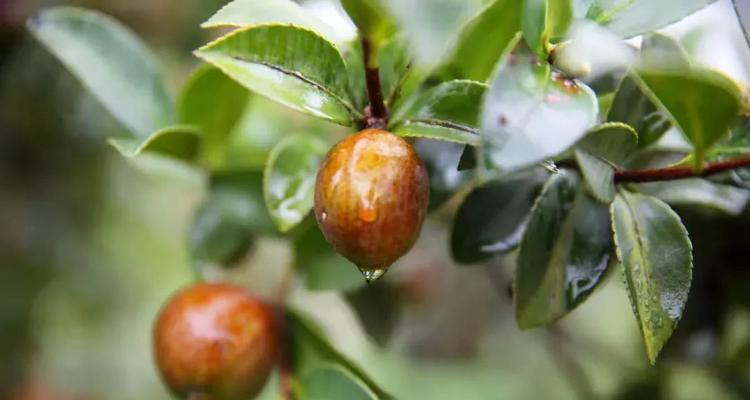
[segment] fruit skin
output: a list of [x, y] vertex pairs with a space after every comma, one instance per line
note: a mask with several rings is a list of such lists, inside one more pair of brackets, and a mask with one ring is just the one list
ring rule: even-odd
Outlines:
[[277, 358], [279, 343], [276, 317], [273, 309], [241, 288], [230, 284], [200, 283], [183, 289], [171, 298], [162, 310], [155, 324], [154, 345], [156, 363], [164, 381], [178, 397], [189, 399], [214, 400], [244, 400], [252, 398], [261, 391]]
[[429, 179], [426, 168], [412, 146], [405, 140], [386, 131], [373, 129], [367, 129], [346, 138], [333, 147], [325, 158], [317, 177], [315, 193], [315, 216], [323, 234], [338, 252], [357, 265], [363, 273], [381, 273], [411, 248], [417, 239], [426, 214], [429, 197]]

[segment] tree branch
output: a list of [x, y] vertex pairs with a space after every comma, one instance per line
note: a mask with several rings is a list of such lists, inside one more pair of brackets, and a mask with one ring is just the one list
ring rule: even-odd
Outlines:
[[379, 67], [377, 63], [377, 57], [374, 53], [372, 44], [368, 39], [363, 37], [362, 42], [362, 46], [364, 61], [369, 105], [365, 112], [365, 128], [386, 129], [388, 121], [388, 112], [385, 105], [382, 90], [379, 73]]
[[750, 155], [746, 155], [738, 158], [706, 164], [702, 171], [695, 171], [691, 166], [680, 166], [651, 169], [629, 170], [618, 170], [615, 174], [615, 181], [619, 183], [632, 182], [647, 182], [666, 181], [690, 178], [693, 177], [704, 177], [731, 170], [741, 168], [750, 167]]

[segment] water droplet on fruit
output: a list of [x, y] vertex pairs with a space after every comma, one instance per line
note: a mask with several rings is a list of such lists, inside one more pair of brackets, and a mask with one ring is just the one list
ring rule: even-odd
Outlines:
[[375, 268], [375, 269], [359, 267], [360, 271], [364, 276], [368, 283], [368, 284], [373, 282], [380, 278], [386, 271], [385, 269], [379, 269]]
[[320, 216], [321, 220], [321, 221], [325, 221], [327, 220], [328, 214], [326, 212], [322, 212]]

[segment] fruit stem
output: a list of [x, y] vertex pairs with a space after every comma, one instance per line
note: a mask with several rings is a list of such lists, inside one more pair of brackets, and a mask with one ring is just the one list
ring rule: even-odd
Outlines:
[[379, 69], [376, 51], [369, 39], [362, 37], [362, 46], [365, 70], [365, 74], [369, 101], [369, 105], [365, 111], [365, 118], [364, 122], [365, 128], [378, 129], [386, 129], [388, 122], [388, 112], [384, 102], [379, 73]]

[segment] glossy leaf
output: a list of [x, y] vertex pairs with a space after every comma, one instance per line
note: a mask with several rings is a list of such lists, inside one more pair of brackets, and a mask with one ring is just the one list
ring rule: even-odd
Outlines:
[[205, 64], [196, 70], [184, 86], [178, 104], [179, 119], [183, 123], [199, 127], [202, 133], [201, 150], [201, 160], [212, 170], [219, 170], [226, 167], [227, 142], [232, 131], [242, 117], [247, 107], [250, 93], [242, 86], [211, 65]]
[[317, 225], [311, 221], [310, 226], [298, 237], [294, 239], [294, 246], [297, 269], [303, 280], [306, 288], [310, 290], [348, 292], [360, 288], [366, 283], [356, 266], [337, 253], [326, 240]]
[[750, 191], [708, 181], [704, 179], [693, 178], [675, 181], [647, 183], [637, 186], [640, 192], [656, 197], [671, 205], [695, 205], [708, 207], [735, 217], [743, 212], [750, 198]]
[[455, 217], [451, 237], [451, 246], [453, 258], [460, 263], [477, 263], [489, 259], [492, 255], [506, 253], [514, 249], [520, 242], [526, 228], [528, 215], [549, 174], [540, 168], [534, 170], [477, 188], [464, 200]]
[[494, 77], [484, 100], [481, 119], [480, 172], [490, 176], [498, 172], [506, 172], [526, 167], [562, 153], [579, 140], [595, 123], [598, 113], [598, 103], [593, 91], [583, 84], [552, 72], [548, 64], [538, 59], [525, 46], [521, 46], [506, 57]]
[[275, 233], [275, 229], [263, 203], [262, 184], [262, 175], [256, 172], [248, 173], [221, 175], [213, 177], [209, 190], [208, 197], [198, 211], [190, 233], [190, 253], [194, 266], [200, 270], [209, 265], [225, 266], [230, 265], [244, 255], [256, 234], [264, 235]]
[[745, 1], [739, 0], [732, 0], [733, 5], [742, 29], [746, 41], [749, 47], [750, 45], [750, 4]]
[[611, 202], [614, 198], [615, 192], [614, 179], [615, 169], [621, 165], [637, 148], [638, 137], [635, 131], [627, 125], [619, 123], [606, 123], [595, 128], [579, 142], [574, 154], [581, 168], [581, 172], [585, 179], [587, 187], [596, 199], [605, 203]]
[[658, 141], [672, 126], [671, 119], [667, 113], [658, 108], [631, 77], [627, 76], [622, 80], [607, 116], [607, 121], [623, 123], [633, 127], [638, 134], [638, 144], [641, 148], [646, 147]]
[[473, 81], [457, 80], [443, 83], [417, 96], [411, 104], [402, 108], [399, 113], [393, 117], [395, 126], [394, 133], [403, 136], [429, 138], [443, 140], [476, 146], [479, 142], [477, 127], [478, 123], [479, 106], [486, 89], [486, 85]]
[[363, 36], [366, 37], [378, 46], [386, 42], [396, 31], [396, 25], [395, 21], [388, 11], [386, 7], [382, 4], [382, 0], [341, 0], [342, 5]]
[[114, 147], [123, 155], [127, 157], [136, 157], [143, 153], [154, 153], [170, 157], [189, 162], [194, 161], [198, 155], [201, 139], [201, 132], [195, 126], [187, 125], [171, 126], [158, 130], [144, 140], [133, 138], [113, 138], [109, 139], [109, 143]]
[[262, 25], [238, 30], [211, 43], [196, 51], [197, 56], [214, 65], [249, 89], [296, 110], [343, 125], [350, 125], [353, 111], [348, 97], [346, 68], [341, 55], [335, 46], [314, 32], [299, 27], [280, 25]]
[[692, 248], [688, 235], [677, 214], [661, 201], [653, 197], [634, 193], [621, 192], [611, 206], [611, 214], [618, 259], [623, 266], [629, 295], [644, 341], [648, 357], [653, 365], [663, 346], [670, 337], [682, 315], [686, 304], [692, 276]]
[[430, 179], [430, 197], [429, 208], [433, 210], [441, 206], [448, 200], [462, 187], [470, 182], [474, 174], [468, 171], [458, 171], [458, 166], [464, 149], [464, 145], [448, 142], [423, 139], [425, 140], [418, 140], [414, 143], [414, 147], [427, 169]]
[[467, 79], [481, 82], [485, 82], [489, 77], [498, 61], [512, 42], [520, 28], [522, 6], [523, 2], [515, 0], [496, 0], [487, 5], [480, 13], [469, 21], [462, 29], [451, 56], [445, 61], [440, 69], [439, 75], [449, 77], [453, 79]]
[[221, 28], [226, 27], [243, 28], [256, 25], [272, 23], [283, 23], [303, 27], [314, 31], [323, 36], [332, 39], [337, 37], [335, 30], [330, 26], [293, 1], [289, 0], [234, 0], [221, 8], [208, 20], [200, 25], [204, 28]]
[[[295, 374], [301, 377], [300, 385], [296, 385], [295, 389], [297, 397], [304, 399], [306, 391], [311, 390], [316, 394], [320, 386], [310, 389], [303, 383], [311, 384], [311, 380], [305, 378], [313, 374], [318, 374], [321, 368], [331, 368], [334, 364], [336, 369], [345, 373], [336, 379], [341, 380], [345, 375], [355, 385], [361, 388], [362, 392], [368, 394], [367, 399], [380, 400], [390, 400], [394, 398], [388, 394], [376, 385], [361, 369], [334, 348], [327, 340], [321, 331], [306, 317], [295, 311], [289, 311], [287, 315], [288, 331], [292, 334], [293, 348], [292, 355]], [[340, 387], [343, 383], [339, 381], [336, 386]], [[331, 397], [326, 398], [332, 400], [339, 400]], [[346, 383], [347, 388], [352, 386]], [[340, 400], [349, 400], [347, 397]], [[344, 394], [353, 392], [347, 391]]]
[[552, 176], [545, 186], [533, 208], [520, 247], [514, 282], [514, 300], [517, 322], [522, 329], [530, 329], [556, 321], [582, 303], [600, 282], [610, 262], [613, 246], [608, 210], [607, 206], [597, 202], [582, 190], [577, 175], [567, 172], [562, 172]]
[[573, 14], [572, 4], [570, 0], [525, 0], [522, 21], [522, 31], [527, 44], [538, 56], [544, 56], [547, 51], [547, 45], [551, 40], [562, 38], [565, 34], [572, 20]]
[[264, 177], [264, 196], [267, 208], [278, 229], [282, 232], [287, 232], [303, 220], [313, 207], [315, 180], [321, 162], [329, 148], [328, 144], [316, 136], [307, 134], [289, 136], [282, 140], [272, 151], [267, 162]]
[[628, 38], [659, 29], [678, 21], [712, 3], [717, 0], [662, 0], [658, 1], [648, 0], [592, 0], [586, 14], [587, 18], [605, 26], [622, 37]]
[[141, 41], [127, 28], [117, 21], [98, 12], [70, 7], [59, 7], [46, 10], [29, 19], [28, 28], [39, 41], [62, 62], [123, 126], [136, 136], [144, 139], [160, 129], [175, 122], [174, 106], [168, 93], [159, 67], [151, 54]]
[[721, 74], [712, 70], [695, 68], [686, 71], [646, 70], [639, 71], [639, 76], [653, 95], [652, 100], [661, 106], [663, 110], [669, 113], [675, 124], [691, 142], [695, 150], [695, 167], [701, 166], [704, 158], [705, 151], [727, 134], [736, 121], [741, 107], [741, 94], [739, 88], [732, 80]]

